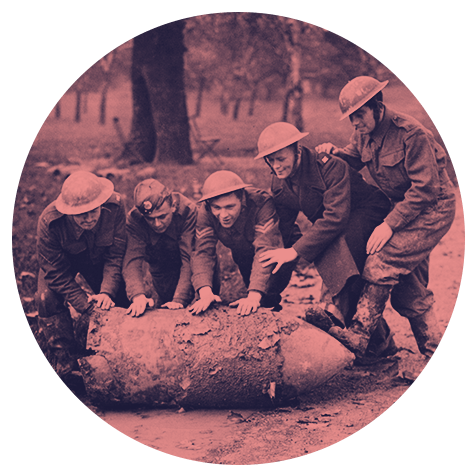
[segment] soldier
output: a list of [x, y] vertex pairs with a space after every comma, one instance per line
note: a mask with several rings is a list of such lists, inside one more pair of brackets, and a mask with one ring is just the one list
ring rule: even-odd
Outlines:
[[427, 288], [429, 273], [429, 254], [449, 229], [455, 216], [455, 199], [452, 186], [446, 171], [446, 153], [434, 139], [433, 134], [412, 117], [392, 110], [383, 103], [382, 90], [389, 81], [380, 82], [371, 77], [361, 76], [350, 81], [341, 91], [339, 101], [342, 114], [340, 121], [348, 117], [355, 129], [348, 146], [339, 148], [330, 143], [321, 144], [315, 150], [338, 155], [358, 171], [366, 166], [377, 185], [391, 200], [392, 208], [382, 224], [376, 227], [368, 241], [367, 250], [368, 256], [362, 276], [366, 282], [352, 326], [348, 329], [331, 328], [329, 332], [357, 355], [363, 353], [390, 295], [392, 307], [409, 321], [420, 352], [427, 357], [431, 357], [442, 337], [433, 308], [433, 293]]
[[240, 177], [232, 172], [223, 170], [214, 173], [207, 178], [202, 189], [201, 205], [198, 210], [196, 234], [196, 248], [192, 262], [193, 272], [192, 279], [194, 287], [200, 297], [189, 309], [194, 314], [204, 311], [214, 302], [220, 302], [218, 285], [216, 281], [217, 261], [216, 248], [218, 240], [231, 250], [233, 259], [238, 266], [248, 291], [247, 297], [235, 301], [229, 305], [236, 308], [239, 315], [248, 315], [257, 310], [260, 306], [280, 310], [281, 292], [285, 289], [290, 279], [294, 264], [283, 267], [280, 272], [271, 277], [271, 268], [265, 269], [258, 261], [263, 252], [284, 246], [279, 230], [279, 222], [271, 196], [267, 193], [244, 183]]
[[[297, 143], [309, 133], [302, 133], [290, 123], [280, 122], [269, 125], [261, 134], [258, 141], [259, 154], [254, 159], [264, 158], [273, 173], [271, 187], [280, 221], [280, 226], [285, 248], [264, 252], [259, 260], [266, 266], [275, 264], [274, 273], [284, 264], [292, 262], [299, 257], [314, 263], [324, 283], [326, 292], [343, 320], [336, 323], [349, 325], [357, 303], [362, 286], [360, 274], [363, 270], [366, 257], [366, 243], [374, 228], [381, 223], [389, 210], [389, 202], [382, 192], [365, 182], [361, 175], [350, 168], [340, 159], [325, 153], [319, 154]], [[385, 356], [397, 351], [386, 321], [381, 321], [367, 356]], [[295, 222], [301, 211], [313, 225], [302, 235]], [[320, 316], [317, 308], [307, 312], [307, 319], [313, 324]]]
[[[37, 252], [39, 265], [38, 290], [36, 295], [39, 327], [45, 336], [51, 363], [60, 376], [65, 377], [75, 369], [77, 356], [85, 349], [88, 317], [94, 306], [107, 310], [115, 305], [127, 307], [129, 303], [126, 297], [121, 268], [126, 245], [125, 224], [125, 211], [120, 195], [114, 191], [114, 184], [107, 179], [98, 177], [90, 172], [79, 171], [70, 175], [63, 184], [59, 197], [44, 210], [39, 219], [37, 237]], [[95, 293], [89, 297], [75, 279], [79, 272]], [[67, 304], [71, 305], [81, 316], [73, 330], [73, 322]]]
[[192, 301], [194, 293], [191, 281], [191, 269], [190, 260], [194, 244], [196, 219], [196, 205], [178, 192], [172, 192], [160, 182], [150, 178], [139, 183], [134, 190], [134, 206], [127, 215], [127, 247], [123, 267], [123, 271], [128, 297], [132, 303], [126, 312], [135, 318], [143, 314], [147, 306], [154, 306], [154, 301], [146, 296], [143, 265], [148, 262], [154, 286], [159, 298], [157, 305], [170, 309], [180, 309], [185, 307]]

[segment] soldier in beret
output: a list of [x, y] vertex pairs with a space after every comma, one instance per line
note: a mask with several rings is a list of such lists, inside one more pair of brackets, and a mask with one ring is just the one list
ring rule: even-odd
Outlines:
[[153, 300], [147, 297], [144, 281], [144, 262], [148, 263], [154, 286], [160, 300], [155, 305], [171, 309], [185, 308], [192, 301], [194, 293], [191, 281], [191, 271], [190, 260], [194, 245], [196, 218], [196, 206], [182, 194], [171, 191], [156, 179], [148, 179], [139, 183], [134, 190], [134, 206], [127, 215], [127, 246], [123, 266], [123, 271], [128, 297], [132, 303], [126, 312], [134, 318], [143, 314], [148, 306], [155, 306]]

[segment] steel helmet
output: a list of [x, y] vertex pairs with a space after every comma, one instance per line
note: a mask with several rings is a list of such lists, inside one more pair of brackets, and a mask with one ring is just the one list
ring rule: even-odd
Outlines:
[[160, 207], [167, 198], [171, 196], [170, 190], [164, 185], [157, 180], [152, 178], [150, 178], [141, 182], [135, 187], [134, 194], [134, 204], [141, 214], [145, 215], [149, 215], [156, 209]]
[[99, 177], [90, 172], [84, 171], [78, 171], [71, 174], [65, 181], [62, 186], [61, 193], [55, 202], [56, 209], [61, 213], [68, 215], [77, 215], [91, 211], [103, 204], [109, 199], [114, 190], [114, 186], [112, 182], [105, 178]]
[[340, 121], [346, 118], [361, 107], [385, 87], [389, 81], [380, 82], [374, 78], [367, 76], [359, 76], [347, 83], [340, 93], [339, 98], [339, 103], [342, 114]]
[[205, 181], [202, 188], [202, 198], [198, 202], [204, 201], [251, 186], [250, 184], [245, 184], [239, 176], [231, 171], [221, 170], [210, 175]]
[[259, 154], [253, 159], [257, 160], [286, 147], [300, 140], [309, 134], [307, 133], [302, 133], [292, 124], [284, 122], [277, 122], [266, 127], [260, 135], [258, 141], [258, 148]]

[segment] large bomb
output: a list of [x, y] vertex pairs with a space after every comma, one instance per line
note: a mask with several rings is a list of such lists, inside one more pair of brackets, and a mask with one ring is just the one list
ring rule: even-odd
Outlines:
[[222, 306], [197, 316], [191, 315], [187, 310], [149, 310], [141, 318], [132, 318], [119, 308], [97, 312], [91, 318], [87, 340], [88, 349], [94, 354], [83, 358], [79, 362], [87, 392], [93, 403], [100, 405], [122, 404], [163, 405], [178, 404], [185, 407], [227, 408], [238, 407], [259, 407], [282, 403], [314, 389], [327, 381], [353, 361], [353, 355], [336, 340], [312, 325], [283, 311], [278, 313], [262, 309], [249, 316], [240, 316], [233, 310]]

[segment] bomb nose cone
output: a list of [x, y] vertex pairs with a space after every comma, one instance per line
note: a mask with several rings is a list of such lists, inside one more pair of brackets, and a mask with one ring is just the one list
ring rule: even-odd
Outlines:
[[243, 317], [236, 315], [235, 311], [222, 306], [195, 317], [188, 312], [164, 309], [147, 311], [139, 320], [125, 315], [125, 309], [115, 308], [107, 312], [96, 312], [91, 319], [88, 337], [88, 347], [96, 354], [80, 359], [80, 366], [88, 396], [98, 405], [124, 404], [163, 405], [178, 403], [183, 406], [211, 408], [256, 407], [279, 404], [316, 388], [327, 381], [353, 361], [354, 356], [336, 340], [324, 332], [294, 316], [262, 309], [250, 316]]

